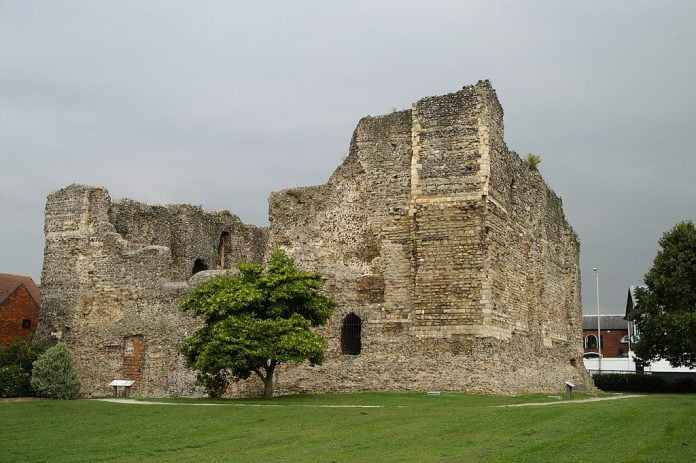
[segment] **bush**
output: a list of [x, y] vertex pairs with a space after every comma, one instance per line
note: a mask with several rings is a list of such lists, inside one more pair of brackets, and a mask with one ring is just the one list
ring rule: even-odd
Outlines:
[[633, 374], [594, 374], [593, 379], [596, 386], [604, 391], [644, 392], [653, 393], [679, 393], [696, 392], [696, 379], [688, 377], [684, 378], [678, 378], [671, 381], [657, 375]]
[[32, 395], [32, 391], [30, 383], [30, 374], [18, 365], [0, 366], [0, 398], [7, 397], [19, 397]]
[[25, 340], [17, 336], [9, 346], [0, 346], [0, 366], [5, 366], [16, 365], [20, 367], [28, 373], [31, 374], [33, 362], [37, 360], [41, 354], [45, 352], [50, 346], [50, 342], [42, 338], [34, 337]]
[[55, 346], [45, 351], [33, 365], [33, 370], [31, 378], [31, 386], [39, 396], [57, 399], [72, 399], [76, 398], [80, 388], [80, 382], [74, 364], [72, 356], [64, 343], [60, 342]]
[[33, 364], [39, 357], [50, 345], [49, 341], [39, 338], [34, 338], [24, 339], [17, 336], [9, 346], [0, 346], [0, 397], [10, 397], [31, 396], [33, 393], [30, 382]]

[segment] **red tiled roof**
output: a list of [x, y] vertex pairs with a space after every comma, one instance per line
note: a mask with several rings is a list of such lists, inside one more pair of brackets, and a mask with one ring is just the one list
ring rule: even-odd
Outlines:
[[1, 302], [15, 291], [19, 286], [23, 284], [37, 304], [40, 304], [40, 291], [38, 286], [36, 285], [31, 277], [11, 274], [0, 273], [0, 302]]

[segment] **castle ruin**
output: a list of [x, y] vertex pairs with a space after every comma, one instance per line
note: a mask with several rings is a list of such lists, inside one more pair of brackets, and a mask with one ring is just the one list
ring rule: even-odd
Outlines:
[[[178, 310], [184, 295], [207, 278], [230, 270], [240, 261], [263, 263], [273, 249], [284, 248], [304, 268], [321, 272], [326, 277], [325, 288], [339, 303], [328, 324], [318, 329], [330, 341], [326, 361], [322, 366], [286, 366], [277, 371], [277, 393], [377, 390], [449, 390], [495, 393], [541, 392], [561, 389], [567, 379], [579, 384], [592, 384], [582, 362], [579, 243], [563, 213], [561, 200], [544, 182], [539, 172], [506, 147], [503, 137], [503, 110], [488, 80], [450, 94], [421, 99], [407, 110], [361, 120], [354, 132], [348, 156], [324, 185], [283, 190], [269, 196], [270, 228], [247, 225], [228, 212], [207, 212], [191, 205], [151, 206], [128, 200], [112, 201], [105, 189], [74, 185], [50, 194], [46, 207], [46, 243], [42, 281], [43, 303], [39, 330], [66, 341], [75, 355], [86, 396], [106, 395], [109, 381], [118, 378], [136, 379], [136, 394], [148, 396], [195, 395], [201, 392], [194, 384], [195, 374], [185, 368], [176, 348], [200, 323]], [[263, 391], [258, 378], [232, 384], [232, 395], [253, 395]]]

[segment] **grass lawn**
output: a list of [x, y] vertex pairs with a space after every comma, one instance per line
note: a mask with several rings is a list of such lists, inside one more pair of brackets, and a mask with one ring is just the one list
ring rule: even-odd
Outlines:
[[[602, 402], [553, 405], [539, 407], [495, 408], [494, 405], [551, 400], [547, 396], [495, 397], [448, 393], [438, 397], [429, 397], [423, 394], [371, 393], [359, 394], [281, 397], [269, 400], [241, 400], [219, 401], [223, 406], [191, 406], [187, 403], [213, 403], [207, 400], [175, 400], [179, 405], [128, 405], [87, 400], [0, 402], [0, 462], [280, 462], [295, 461], [318, 462], [432, 462], [696, 462], [696, 395], [657, 395]], [[323, 408], [315, 405], [347, 405], [382, 405], [378, 408]]]

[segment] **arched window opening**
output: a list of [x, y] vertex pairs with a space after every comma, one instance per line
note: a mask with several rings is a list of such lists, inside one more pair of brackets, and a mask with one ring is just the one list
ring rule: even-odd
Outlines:
[[219, 269], [230, 268], [229, 255], [231, 248], [231, 237], [229, 232], [226, 231], [221, 233], [221, 234], [218, 246], [218, 255]]
[[343, 320], [341, 332], [341, 345], [343, 354], [353, 355], [357, 355], [361, 353], [361, 334], [362, 322], [360, 317], [353, 313], [349, 313]]
[[597, 339], [595, 335], [587, 335], [585, 339], [585, 348], [588, 349], [593, 348], [597, 348]]
[[192, 275], [205, 270], [208, 270], [208, 267], [202, 259], [198, 258], [194, 261], [192, 272]]

